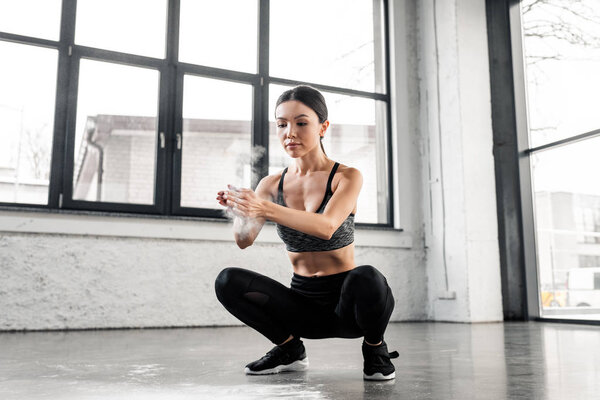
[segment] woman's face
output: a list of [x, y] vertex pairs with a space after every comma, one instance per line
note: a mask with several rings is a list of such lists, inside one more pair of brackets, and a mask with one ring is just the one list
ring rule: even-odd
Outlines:
[[314, 110], [297, 100], [291, 100], [282, 103], [277, 107], [275, 113], [276, 117], [277, 135], [285, 151], [293, 158], [300, 157], [312, 151], [320, 151], [320, 137], [324, 136], [326, 130], [329, 124], [328, 120], [319, 124], [318, 116]]

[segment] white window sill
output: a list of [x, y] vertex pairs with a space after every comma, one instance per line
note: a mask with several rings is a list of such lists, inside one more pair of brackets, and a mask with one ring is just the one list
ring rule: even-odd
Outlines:
[[[88, 235], [97, 236], [128, 237], [175, 239], [192, 240], [233, 241], [232, 226], [231, 222], [193, 218], [180, 219], [128, 216], [92, 215], [72, 213], [6, 210], [0, 210], [0, 232]], [[412, 237], [409, 233], [394, 229], [357, 227], [355, 233], [355, 246], [372, 247], [412, 248]], [[256, 241], [258, 243], [281, 243], [273, 223], [267, 223], [263, 228]]]

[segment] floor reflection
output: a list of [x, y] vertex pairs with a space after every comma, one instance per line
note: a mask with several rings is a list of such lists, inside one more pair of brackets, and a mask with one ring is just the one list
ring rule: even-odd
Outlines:
[[397, 378], [389, 382], [366, 382], [362, 380], [361, 339], [304, 340], [311, 366], [306, 372], [266, 376], [245, 376], [242, 369], [246, 363], [261, 356], [272, 346], [249, 328], [219, 328], [15, 333], [0, 333], [0, 399], [15, 399], [271, 399], [275, 398], [334, 399], [502, 399], [507, 398], [588, 399], [600, 393], [600, 334], [596, 326], [532, 322], [483, 324], [415, 323], [391, 324], [386, 334], [389, 349], [400, 351], [401, 357], [395, 360]]

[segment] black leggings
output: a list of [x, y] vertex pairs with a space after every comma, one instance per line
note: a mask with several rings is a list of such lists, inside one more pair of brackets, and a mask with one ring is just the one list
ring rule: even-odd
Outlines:
[[394, 298], [385, 278], [378, 270], [371, 266], [364, 265], [342, 273], [318, 277], [306, 277], [294, 274], [289, 288], [270, 278], [252, 271], [236, 267], [225, 268], [218, 276], [215, 283], [216, 294], [218, 299], [230, 313], [246, 324], [259, 332], [276, 344], [281, 344], [290, 336], [314, 339], [337, 337], [346, 338], [357, 338], [363, 336], [368, 343], [376, 343], [381, 341], [394, 306]]

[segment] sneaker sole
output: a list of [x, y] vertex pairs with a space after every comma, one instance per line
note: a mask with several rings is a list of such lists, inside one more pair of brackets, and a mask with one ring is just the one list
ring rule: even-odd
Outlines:
[[305, 371], [308, 367], [309, 363], [308, 358], [304, 358], [306, 359], [296, 361], [290, 364], [286, 365], [280, 365], [276, 367], [259, 371], [253, 371], [246, 367], [245, 370], [245, 374], [250, 375], [259, 375], [276, 374], [282, 372]]
[[378, 371], [377, 373], [376, 373], [372, 375], [368, 375], [363, 373], [363, 376], [364, 380], [370, 380], [377, 381], [390, 380], [395, 378], [395, 372], [390, 373], [392, 374], [384, 375]]

